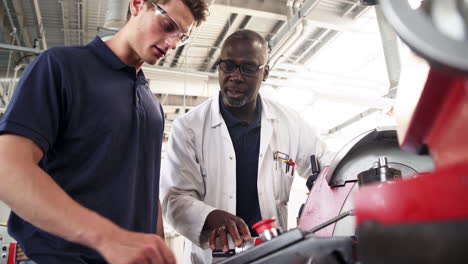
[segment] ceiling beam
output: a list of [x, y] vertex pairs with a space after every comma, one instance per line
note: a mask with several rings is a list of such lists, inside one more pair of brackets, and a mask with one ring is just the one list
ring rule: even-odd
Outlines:
[[148, 76], [151, 72], [159, 73], [174, 74], [175, 76], [188, 77], [200, 77], [208, 79], [218, 78], [218, 75], [214, 73], [198, 71], [191, 70], [187, 70], [181, 71], [180, 69], [164, 67], [165, 66], [153, 65], [145, 64], [142, 68]]
[[85, 43], [87, 42], [88, 30], [88, 11], [87, 13], [88, 5], [88, 1], [82, 1], [81, 4], [81, 38], [83, 43]]
[[12, 3], [14, 4], [14, 8], [16, 12], [15, 16], [16, 15], [19, 26], [21, 29], [22, 37], [25, 46], [31, 47], [34, 45], [33, 44], [30, 38], [30, 34], [27, 27], [25, 25], [24, 9], [21, 0], [16, 0]]
[[77, 11], [77, 29], [78, 45], [83, 45], [83, 43], [82, 36], [83, 38], [82, 29], [82, 11], [83, 5], [82, 7], [82, 2], [78, 2], [76, 3]]
[[[209, 65], [207, 65], [210, 72], [215, 72], [217, 67], [217, 62], [219, 58], [221, 51], [221, 43], [217, 43], [217, 44], [216, 48], [211, 50], [210, 53], [209, 57], [212, 58], [210, 64], [211, 64], [211, 68]], [[238, 27], [238, 29], [244, 29], [248, 25], [252, 18], [251, 16], [247, 15], [245, 15]], [[217, 52], [217, 54], [215, 57], [215, 53]]]
[[307, 48], [301, 56], [297, 59], [296, 58], [296, 63], [304, 64], [311, 59], [312, 56], [316, 55], [316, 53], [330, 41], [338, 35], [338, 31], [336, 31], [329, 29], [325, 29], [325, 30], [321, 35], [317, 37], [314, 43]]
[[63, 30], [62, 30], [64, 34], [64, 45], [66, 46], [71, 45], [70, 38], [70, 14], [69, 9], [70, 11], [70, 5], [68, 0], [60, 0], [59, 2], [61, 7], [62, 19]]
[[324, 11], [320, 10], [315, 10], [309, 13], [305, 18], [307, 25], [340, 31], [360, 31], [360, 29], [355, 26], [354, 19], [347, 16], [341, 16], [337, 14]]
[[396, 33], [386, 19], [383, 14], [380, 6], [375, 6], [375, 10], [380, 33], [382, 44], [387, 70], [390, 85], [389, 89], [391, 89], [398, 86], [400, 78], [401, 66], [400, 54], [399, 49], [399, 39]]
[[[215, 47], [219, 47], [224, 39], [227, 35], [231, 26], [238, 16], [239, 15], [235, 13], [231, 13], [229, 18], [226, 22], [221, 32], [218, 36], [213, 46]], [[205, 71], [209, 70], [209, 67], [214, 59], [213, 56], [217, 49], [218, 48], [212, 48], [204, 61], [202, 65], [199, 69], [199, 71], [205, 72]]]
[[0, 49], [2, 49], [16, 51], [31, 53], [38, 54], [42, 52], [44, 50], [29, 48], [30, 47], [25, 47], [14, 45], [4, 44], [0, 44]]
[[225, 10], [228, 6], [230, 12], [253, 16], [256, 17], [261, 17], [275, 19], [280, 19], [285, 20], [287, 16], [288, 9], [285, 1], [273, 0], [216, 0], [214, 5], [209, 8], [211, 9], [214, 7], [219, 7]]
[[[257, 0], [255, 1], [233, 0], [225, 1], [216, 1], [214, 5], [210, 7], [210, 11], [214, 13], [217, 12], [224, 12], [228, 7], [230, 12], [246, 15], [256, 18], [273, 19], [288, 22], [286, 21], [292, 22], [293, 16], [288, 17], [287, 13], [288, 7], [284, 4], [278, 3], [278, 0], [271, 1], [265, 0], [261, 1]], [[347, 16], [343, 16], [335, 13], [318, 10], [311, 12], [304, 8], [301, 8], [299, 12], [307, 22], [320, 27], [329, 28], [335, 30], [352, 30], [353, 19]], [[347, 14], [357, 7], [349, 7]], [[305, 2], [320, 2], [317, 0], [308, 0]]]
[[303, 3], [302, 7], [297, 10], [294, 14], [287, 19], [287, 22], [274, 38], [273, 37], [271, 41], [273, 50], [280, 43], [281, 43], [283, 39], [287, 36], [289, 36], [297, 25], [302, 22], [302, 21], [320, 2], [320, 0], [305, 0]]
[[11, 32], [12, 32], [11, 25], [8, 21], [2, 18], [5, 18], [6, 16], [6, 9], [2, 8], [0, 8], [0, 16], [2, 19], [0, 19], [0, 30], [3, 36], [7, 43], [11, 44], [12, 43], [12, 39]]
[[43, 20], [40, 9], [38, 0], [33, 0], [34, 6], [34, 10], [36, 22], [39, 32], [42, 43], [42, 49], [47, 49], [47, 42], [45, 34], [45, 30]]
[[[20, 39], [18, 33], [18, 29], [17, 29], [13, 20], [13, 15], [12, 11], [9, 6], [6, 0], [2, 0], [2, 2], [6, 12], [5, 12], [9, 22], [12, 30], [11, 35], [12, 33], [15, 37], [15, 39], [19, 46], [20, 45], [21, 45]], [[14, 44], [13, 42], [12, 44]]]

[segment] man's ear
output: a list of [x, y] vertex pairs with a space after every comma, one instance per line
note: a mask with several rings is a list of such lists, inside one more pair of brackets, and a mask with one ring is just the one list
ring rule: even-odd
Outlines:
[[263, 81], [267, 81], [266, 80], [269, 74], [269, 66], [268, 64], [266, 65], [265, 66], [263, 73]]
[[145, 4], [145, 0], [130, 0], [129, 7], [131, 15], [132, 16], [137, 16], [141, 11], [146, 3]]

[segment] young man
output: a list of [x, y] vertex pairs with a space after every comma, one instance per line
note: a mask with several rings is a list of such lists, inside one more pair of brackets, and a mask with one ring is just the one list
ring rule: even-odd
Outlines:
[[27, 255], [38, 263], [175, 263], [175, 258], [164, 242], [161, 212], [158, 208], [160, 158], [164, 120], [161, 106], [150, 90], [141, 67], [143, 63], [154, 64], [179, 44], [186, 42], [192, 26], [200, 23], [206, 18], [207, 6], [204, 0], [176, 0], [160, 1], [130, 0], [131, 16], [127, 24], [110, 40], [105, 43], [96, 38], [86, 46], [53, 48], [40, 55], [24, 72], [6, 112], [0, 123], [0, 198], [13, 209], [8, 224], [10, 234], [19, 242]]
[[278, 226], [286, 231], [287, 225], [287, 206], [294, 170], [291, 166], [287, 167], [286, 163], [293, 164], [302, 177], [311, 175], [310, 155], [315, 154], [325, 164], [325, 156], [330, 157], [314, 131], [294, 112], [269, 100], [260, 97], [259, 92], [262, 82], [266, 80], [269, 71], [268, 60], [268, 48], [265, 39], [255, 32], [248, 30], [240, 30], [229, 36], [223, 45], [219, 62], [219, 74], [220, 94], [194, 109], [173, 123], [172, 133], [167, 148], [167, 158], [161, 180], [161, 190], [164, 215], [171, 225], [181, 234], [190, 240], [185, 263], [208, 263], [212, 261], [211, 250], [216, 248], [216, 239], [219, 239], [222, 250], [228, 251], [228, 233], [236, 246], [240, 246], [242, 242], [250, 240], [253, 231], [248, 229], [256, 222], [265, 218], [276, 217]]

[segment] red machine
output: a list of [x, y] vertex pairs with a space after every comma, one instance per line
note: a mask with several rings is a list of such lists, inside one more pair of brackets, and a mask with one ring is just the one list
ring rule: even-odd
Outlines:
[[[418, 152], [427, 149], [434, 161], [435, 169], [428, 173], [421, 174], [416, 177], [382, 185], [364, 187], [355, 195], [354, 199], [360, 254], [363, 263], [466, 263], [466, 250], [468, 243], [468, 39], [468, 24], [467, 1], [432, 1], [432, 6], [424, 6], [425, 11], [415, 12], [409, 6], [407, 1], [380, 1], [387, 18], [401, 37], [414, 51], [427, 60], [431, 66], [427, 80], [417, 105], [405, 134], [400, 134], [401, 147], [407, 151]], [[450, 29], [446, 27], [448, 15], [451, 19], [460, 18], [460, 24], [452, 24]], [[457, 30], [457, 25], [464, 29], [464, 35]]]
[[[355, 225], [359, 260], [363, 263], [465, 263], [468, 240], [468, 3], [464, 1], [428, 1], [415, 11], [407, 1], [383, 1], [379, 3], [387, 19], [405, 43], [430, 64], [430, 71], [418, 102], [407, 127], [399, 130], [400, 147], [406, 152], [391, 151], [379, 137], [386, 137], [378, 130], [366, 133], [357, 138], [342, 150], [337, 164], [332, 165], [329, 172], [323, 172], [318, 178], [303, 211], [299, 225], [302, 229], [309, 230], [320, 223], [352, 208], [355, 219], [347, 221], [347, 226]], [[362, 161], [368, 161], [371, 153], [388, 158], [388, 165], [376, 164], [369, 171], [361, 170], [368, 176], [377, 175], [379, 170], [392, 168], [400, 170], [403, 180], [396, 177], [394, 181], [373, 183], [356, 190]], [[347, 234], [340, 231], [340, 222], [333, 221], [315, 234], [323, 236], [350, 235], [348, 227]], [[430, 154], [434, 167], [428, 162], [421, 160], [420, 167], [414, 165], [422, 156], [404, 157], [405, 162], [395, 161], [410, 152], [417, 154]], [[400, 87], [400, 89], [411, 89], [415, 87]], [[459, 23], [453, 23], [454, 17]]]

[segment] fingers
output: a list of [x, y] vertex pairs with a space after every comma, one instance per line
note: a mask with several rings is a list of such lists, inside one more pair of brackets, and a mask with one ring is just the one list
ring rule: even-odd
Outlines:
[[160, 256], [163, 261], [157, 262], [154, 263], [160, 263], [175, 264], [176, 262], [175, 256], [174, 256], [172, 252], [162, 239], [159, 239], [159, 245], [158, 243], [159, 250], [159, 254], [156, 255]]
[[153, 263], [165, 263], [163, 260], [162, 256], [160, 256], [159, 252], [153, 248], [147, 248], [144, 254], [145, 254], [145, 258], [144, 263], [152, 264]]
[[221, 248], [224, 252], [228, 252], [229, 250], [228, 238], [227, 237], [228, 232], [225, 226], [222, 226], [216, 229], [211, 232], [209, 238], [210, 248], [213, 250], [217, 249], [216, 248], [216, 238], [219, 237], [220, 245], [221, 243]]
[[159, 237], [157, 237], [153, 242], [152, 246], [148, 245], [148, 246], [144, 248], [143, 252], [144, 258], [144, 262], [137, 261], [139, 262], [136, 263], [147, 263], [151, 264], [154, 263], [175, 264], [175, 258], [171, 251], [170, 250], [165, 244], [163, 240]]
[[246, 223], [242, 220], [236, 224], [240, 233], [241, 234], [244, 241], [249, 241], [251, 240], [251, 236], [250, 231]]
[[209, 242], [211, 250], [215, 250], [216, 248], [216, 244], [217, 230], [213, 230], [210, 234], [209, 238]]
[[237, 228], [237, 224], [235, 223], [230, 223], [230, 224], [226, 226], [229, 233], [230, 234], [233, 241], [235, 245], [236, 246], [238, 247], [242, 246], [242, 241], [239, 232]]
[[229, 252], [228, 235], [229, 233], [235, 246], [238, 247], [242, 246], [243, 241], [251, 241], [251, 235], [248, 227], [244, 221], [240, 218], [227, 212], [220, 210], [215, 210], [207, 216], [205, 225], [208, 227], [213, 228], [209, 236], [209, 241], [210, 247], [213, 251], [217, 248], [216, 241], [217, 237], [219, 237], [219, 241], [221, 245], [221, 249], [225, 252]]
[[220, 240], [222, 250], [225, 252], [228, 252], [229, 250], [228, 240], [227, 235], [227, 231], [225, 226], [221, 226], [223, 227], [218, 228], [217, 232]]

